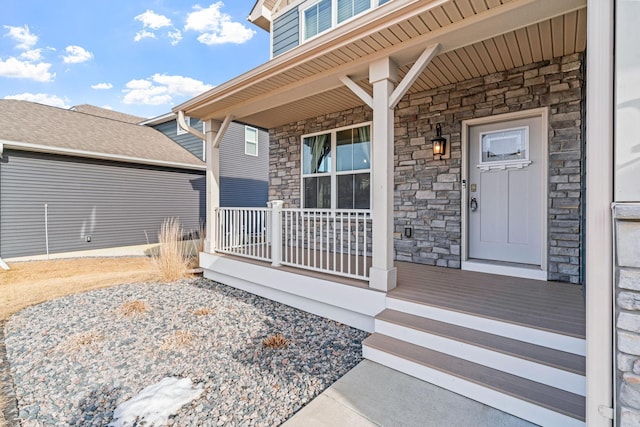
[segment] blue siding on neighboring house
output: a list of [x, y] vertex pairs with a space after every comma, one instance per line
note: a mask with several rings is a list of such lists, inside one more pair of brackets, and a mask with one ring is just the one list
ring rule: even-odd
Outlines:
[[[186, 231], [197, 230], [205, 215], [206, 200], [204, 172], [174, 169], [12, 150], [6, 150], [0, 160], [0, 258], [46, 254], [45, 205], [48, 204], [48, 233], [50, 253], [56, 253], [152, 243], [157, 242], [157, 234], [163, 220], [168, 217], [179, 217]], [[87, 242], [87, 236], [91, 236], [91, 242]]]
[[273, 20], [273, 45], [272, 52], [274, 57], [283, 53], [299, 45], [299, 12], [297, 7], [296, 7]]
[[258, 128], [258, 156], [254, 156], [245, 154], [245, 125], [238, 123], [231, 123], [220, 145], [220, 204], [224, 207], [265, 207], [268, 199], [269, 153], [269, 133]]
[[[258, 129], [258, 156], [245, 155], [245, 125], [240, 123], [232, 122], [229, 127], [220, 145], [220, 204], [224, 207], [265, 207], [268, 198], [269, 156], [269, 136], [266, 130]], [[202, 140], [190, 134], [176, 135], [177, 121], [174, 119], [152, 127], [160, 131], [194, 154], [202, 158]], [[202, 130], [202, 122], [191, 117], [191, 126], [199, 130]]]
[[[177, 134], [177, 120], [171, 120], [166, 122], [151, 126], [166, 135], [200, 159], [204, 161], [203, 152], [203, 141], [200, 139], [186, 132], [180, 135]], [[202, 132], [203, 132], [202, 122], [196, 118], [191, 118], [190, 126]]]

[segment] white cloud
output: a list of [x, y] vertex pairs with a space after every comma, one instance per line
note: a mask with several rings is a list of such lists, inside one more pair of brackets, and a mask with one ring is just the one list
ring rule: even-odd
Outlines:
[[170, 19], [163, 15], [157, 14], [151, 10], [146, 10], [143, 14], [137, 15], [134, 19], [138, 21], [142, 22], [144, 28], [149, 28], [155, 30], [173, 25]]
[[42, 57], [42, 49], [33, 49], [29, 50], [26, 50], [20, 54], [20, 58], [29, 61], [33, 62], [34, 61], [38, 61], [43, 58]]
[[92, 85], [91, 88], [97, 90], [107, 90], [112, 88], [114, 86], [110, 83], [97, 83], [99, 84]]
[[188, 14], [185, 26], [185, 31], [190, 30], [201, 33], [197, 38], [201, 43], [209, 45], [229, 43], [241, 44], [251, 39], [255, 33], [255, 31], [238, 22], [233, 22], [231, 16], [221, 11], [221, 8], [225, 5], [220, 1], [210, 5], [207, 9], [197, 5], [194, 7], [194, 11]]
[[101, 108], [109, 110], [113, 110], [112, 106], [108, 105], [104, 105], [102, 106], [101, 107]]
[[182, 33], [179, 29], [174, 31], [170, 31], [166, 34], [171, 40], [171, 45], [175, 45], [179, 43], [182, 39], [183, 38]]
[[178, 76], [172, 76], [164, 74], [155, 74], [147, 79], [136, 79], [129, 81], [123, 91], [125, 94], [123, 101], [126, 104], [161, 105], [170, 105], [175, 97], [192, 97], [212, 88], [212, 86], [188, 77]]
[[85, 62], [93, 58], [93, 54], [79, 46], [71, 45], [66, 47], [65, 51], [67, 52], [67, 56], [63, 56], [63, 62], [68, 64], [81, 63]]
[[5, 24], [4, 28], [8, 30], [6, 35], [19, 43], [16, 46], [16, 48], [24, 50], [29, 50], [36, 44], [38, 40], [38, 36], [32, 34], [27, 26], [22, 27], [6, 26]]
[[144, 30], [140, 30], [142, 31], [137, 32], [134, 38], [134, 42], [138, 42], [143, 39], [148, 38], [156, 38], [156, 36], [154, 33]]
[[9, 57], [6, 61], [0, 60], [0, 76], [12, 78], [23, 78], [43, 82], [49, 82], [53, 80], [56, 74], [49, 71], [51, 64], [42, 62], [35, 64], [28, 61], [21, 61], [14, 57]]
[[41, 93], [34, 94], [30, 93], [21, 93], [23, 94], [9, 95], [4, 97], [4, 99], [8, 99], [23, 100], [52, 106], [67, 109], [71, 107], [68, 105], [69, 101], [67, 98], [61, 98], [55, 95], [52, 95]]

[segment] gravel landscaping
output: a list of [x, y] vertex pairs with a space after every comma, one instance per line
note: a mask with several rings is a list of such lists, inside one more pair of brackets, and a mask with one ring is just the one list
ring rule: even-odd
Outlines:
[[202, 278], [185, 280], [169, 284], [131, 284], [69, 296], [28, 308], [11, 317], [5, 327], [5, 343], [22, 426], [102, 426], [111, 422], [115, 408], [145, 388], [167, 377], [189, 378], [204, 391], [199, 398], [184, 406], [169, 421], [169, 425], [184, 426], [250, 425], [279, 425], [354, 366], [361, 360], [361, 343], [367, 333]]

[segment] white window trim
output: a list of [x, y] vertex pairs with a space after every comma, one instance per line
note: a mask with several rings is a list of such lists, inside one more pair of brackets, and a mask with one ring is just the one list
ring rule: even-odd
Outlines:
[[[183, 135], [188, 133], [188, 131], [182, 128], [176, 119], [176, 135]], [[187, 126], [190, 126], [190, 119], [192, 119], [188, 116], [185, 116], [184, 118]]]
[[345, 20], [339, 23], [337, 21], [337, 0], [331, 0], [331, 26], [326, 30], [316, 34], [309, 38], [305, 38], [304, 36], [306, 28], [304, 16], [304, 12], [317, 4], [322, 0], [308, 0], [298, 4], [299, 28], [299, 44], [305, 43], [339, 26], [346, 24], [354, 19], [363, 15], [379, 6], [379, 0], [369, 0], [370, 4], [368, 9]]
[[[369, 121], [351, 125], [335, 128], [330, 130], [320, 131], [302, 135], [300, 141], [300, 195], [301, 193], [300, 204], [301, 208], [306, 209], [311, 209], [319, 211], [332, 211], [345, 210], [337, 208], [337, 176], [342, 175], [350, 175], [362, 173], [369, 173], [371, 180], [372, 174], [372, 168], [343, 171], [337, 171], [337, 133], [344, 130], [357, 128], [366, 126], [370, 126], [370, 139], [371, 153], [374, 137], [372, 133], [373, 128], [372, 126], [373, 122]], [[304, 158], [303, 153], [304, 139], [323, 134], [331, 134], [331, 151], [332, 155], [330, 172], [304, 174]], [[305, 195], [304, 192], [304, 178], [315, 177], [321, 177], [324, 176], [331, 176], [331, 208], [304, 208]], [[357, 209], [358, 211], [367, 212], [371, 212], [371, 207], [368, 209]], [[372, 187], [370, 184], [370, 204], [372, 199]]]
[[[256, 128], [247, 125], [246, 124], [244, 128], [245, 136], [245, 155], [256, 157], [259, 155], [259, 130]], [[249, 129], [254, 130], [255, 132], [256, 137], [256, 141], [249, 141], [247, 138], [247, 130]], [[248, 142], [250, 144], [255, 144], [256, 149], [255, 150], [255, 154], [247, 152], [247, 146]]]

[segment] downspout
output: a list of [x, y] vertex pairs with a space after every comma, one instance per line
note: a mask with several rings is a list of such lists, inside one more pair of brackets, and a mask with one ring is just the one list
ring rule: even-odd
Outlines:
[[[8, 265], [2, 260], [1, 255], [0, 258], [0, 268], [5, 269], [3, 270], [8, 270], [10, 269]], [[4, 144], [0, 142], [0, 159], [2, 159], [3, 158]], [[1, 238], [1, 229], [0, 231], [0, 240]], [[0, 212], [0, 220], [1, 218], [1, 210]], [[1, 177], [0, 179], [1, 181]]]
[[187, 132], [200, 139], [205, 140], [206, 136], [201, 132], [194, 128], [186, 124], [184, 113], [181, 109], [177, 115], [177, 121], [180, 127], [181, 128]]

